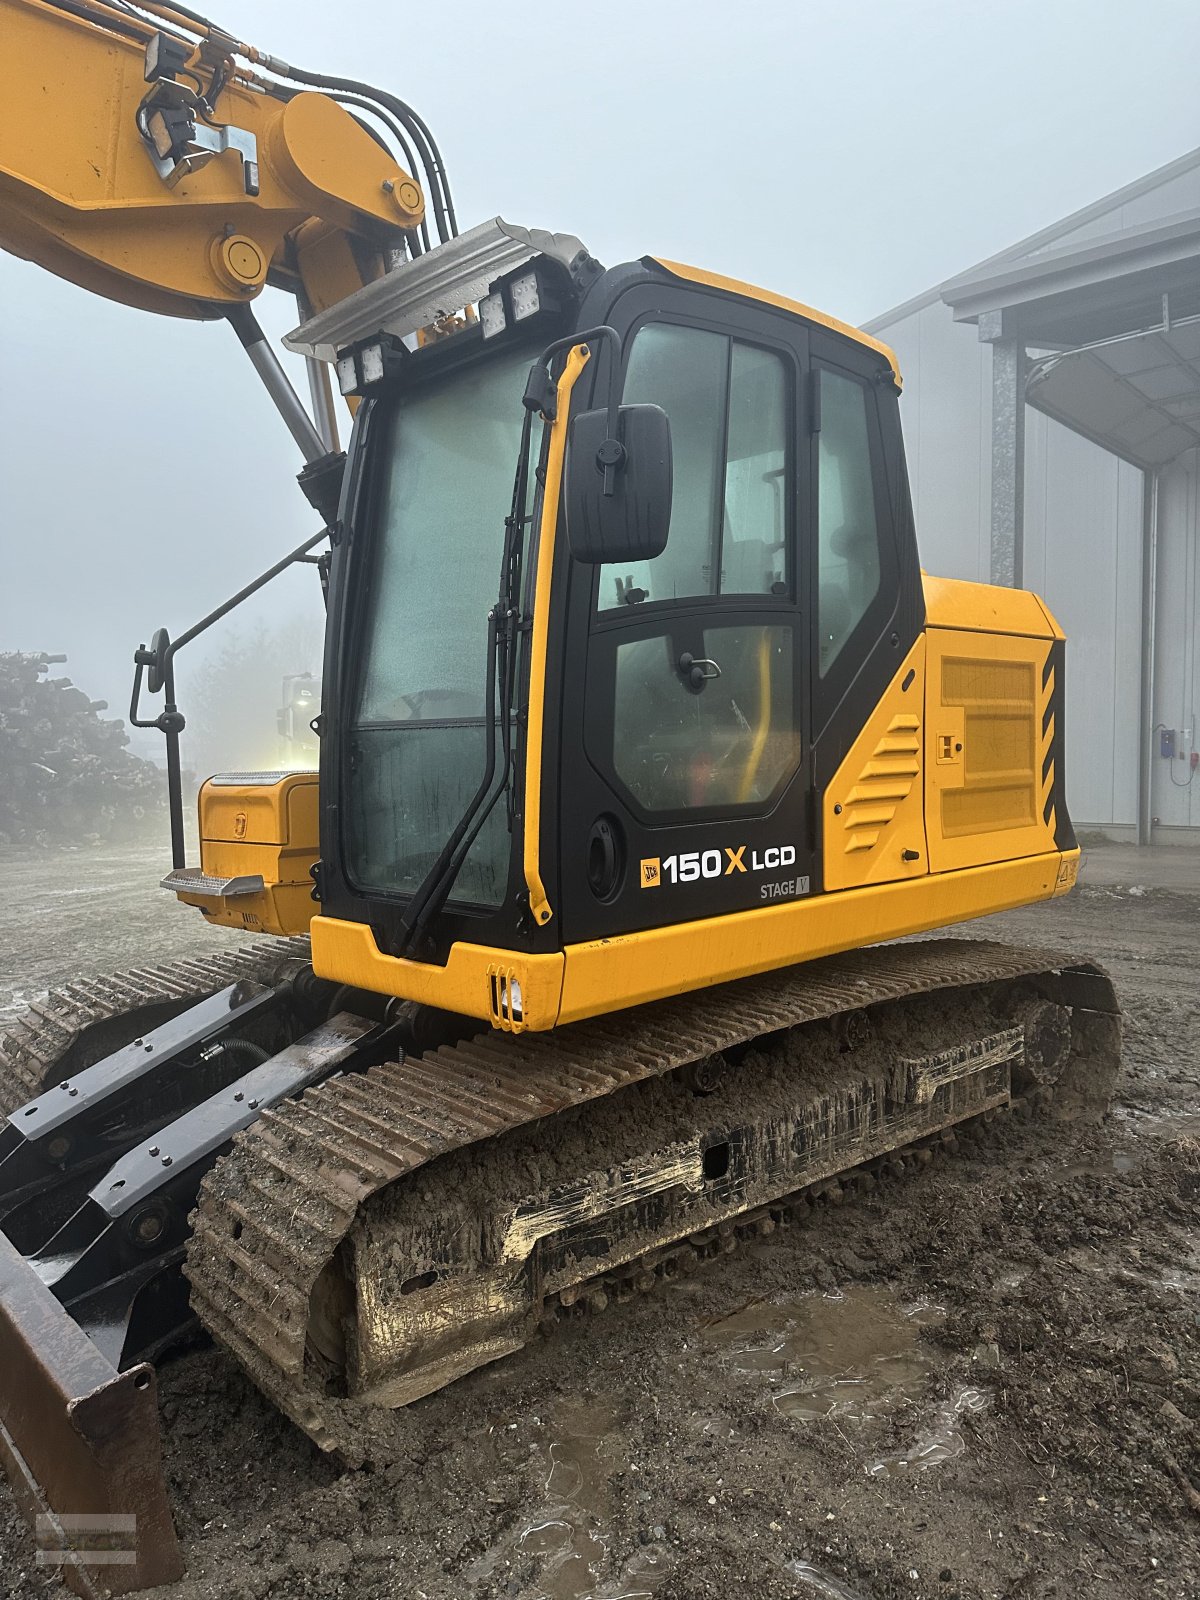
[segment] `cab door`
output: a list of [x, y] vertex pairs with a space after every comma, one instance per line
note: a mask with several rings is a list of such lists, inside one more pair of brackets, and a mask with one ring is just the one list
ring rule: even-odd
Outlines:
[[659, 404], [671, 420], [675, 488], [669, 537], [662, 556], [624, 568], [572, 566], [562, 730], [560, 857], [562, 936], [567, 943], [753, 908], [805, 896], [812, 891], [812, 813], [807, 781], [809, 624], [803, 599], [808, 498], [801, 470], [808, 333], [796, 320], [695, 289], [659, 286], [628, 292], [612, 316], [625, 341], [623, 400]]

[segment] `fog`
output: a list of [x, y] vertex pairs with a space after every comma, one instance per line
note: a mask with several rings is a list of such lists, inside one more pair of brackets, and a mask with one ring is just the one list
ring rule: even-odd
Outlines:
[[[605, 7], [397, 6], [372, 0], [341, 7], [234, 0], [214, 18], [235, 33], [311, 69], [366, 78], [403, 95], [423, 113], [443, 147], [463, 228], [497, 213], [520, 223], [574, 232], [607, 264], [651, 252], [698, 263], [785, 292], [859, 323], [1191, 148], [1197, 141], [1195, 81], [1200, 9], [1181, 0], [1149, 0], [1135, 8], [1105, 0], [1011, 0], [987, 6], [924, 0], [839, 5], [611, 0]], [[293, 481], [300, 459], [228, 328], [159, 319], [93, 298], [9, 256], [0, 256], [3, 371], [0, 484], [5, 569], [0, 587], [0, 649], [66, 650], [75, 682], [124, 710], [132, 646], [161, 623], [178, 632], [317, 526]], [[272, 626], [312, 642], [288, 671], [317, 667], [321, 615], [313, 569], [304, 567], [275, 584], [240, 624], [247, 637]], [[290, 303], [264, 294], [258, 314], [275, 335], [296, 322]], [[181, 660], [182, 702], [205, 666], [200, 644]]]

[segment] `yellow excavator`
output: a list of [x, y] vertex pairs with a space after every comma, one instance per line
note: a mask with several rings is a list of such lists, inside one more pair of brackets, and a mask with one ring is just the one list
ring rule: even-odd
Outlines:
[[[687, 1261], [719, 1254], [850, 1175], [922, 1161], [957, 1128], [1013, 1107], [1079, 1114], [1105, 1105], [1119, 1058], [1119, 1011], [1105, 975], [1078, 958], [964, 939], [893, 940], [1069, 892], [1080, 862], [1064, 793], [1064, 635], [1035, 595], [931, 578], [920, 572], [905, 470], [895, 357], [873, 338], [781, 295], [650, 255], [605, 269], [574, 236], [489, 220], [460, 234], [438, 145], [410, 105], [362, 83], [304, 71], [233, 38], [182, 4], [119, 0], [0, 0], [0, 245], [92, 291], [156, 313], [228, 320], [305, 456], [301, 482], [322, 528], [206, 619], [136, 649], [131, 720], [165, 735], [174, 858], [164, 886], [217, 927], [276, 937], [104, 978], [81, 976], [9, 1023], [0, 1055], [0, 1456], [47, 1549], [80, 1593], [126, 1591], [174, 1579], [182, 1569], [161, 1469], [153, 1361], [205, 1329], [321, 1447], [363, 1459], [382, 1415], [522, 1346], [541, 1328], [652, 1287]], [[221, 772], [199, 790], [199, 864], [186, 863], [175, 654], [293, 561], [313, 561], [327, 598], [317, 772]], [[265, 284], [295, 295], [301, 310], [285, 345], [308, 362], [310, 404], [299, 398], [250, 309]], [[355, 418], [347, 452], [339, 450], [332, 378]]]

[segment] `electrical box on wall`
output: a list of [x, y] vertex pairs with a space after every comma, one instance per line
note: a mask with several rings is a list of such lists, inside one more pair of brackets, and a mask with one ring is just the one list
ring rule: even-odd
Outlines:
[[1176, 733], [1175, 729], [1161, 728], [1160, 733], [1160, 756], [1164, 758], [1173, 758], [1176, 753]]

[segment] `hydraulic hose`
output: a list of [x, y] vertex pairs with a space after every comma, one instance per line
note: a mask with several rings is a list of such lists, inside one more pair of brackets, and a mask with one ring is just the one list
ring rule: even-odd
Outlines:
[[241, 1057], [256, 1066], [263, 1064], [270, 1059], [270, 1052], [249, 1040], [238, 1037], [231, 1037], [220, 1041], [218, 1048], [220, 1052], [232, 1057]]
[[261, 65], [281, 76], [313, 88], [359, 96], [382, 106], [398, 119], [412, 139], [424, 168], [439, 238], [443, 242], [458, 234], [457, 220], [439, 148], [421, 117], [405, 102], [385, 91], [378, 90], [360, 81], [306, 71], [259, 52], [258, 59]]
[[[132, 0], [126, 12], [119, 2], [107, 1], [115, 11], [119, 7], [130, 21], [143, 22], [146, 14], [183, 27], [189, 24], [207, 39], [214, 35], [229, 42], [232, 51], [284, 79], [337, 95], [355, 96], [391, 114], [400, 124], [416, 148], [424, 173], [440, 241], [445, 242], [459, 232], [447, 174], [439, 147], [423, 118], [401, 98], [357, 80], [306, 71], [250, 45], [234, 40], [205, 16], [174, 0]], [[81, 0], [52, 0], [64, 9], [74, 9]], [[400, 139], [407, 158], [412, 158], [405, 140]]]

